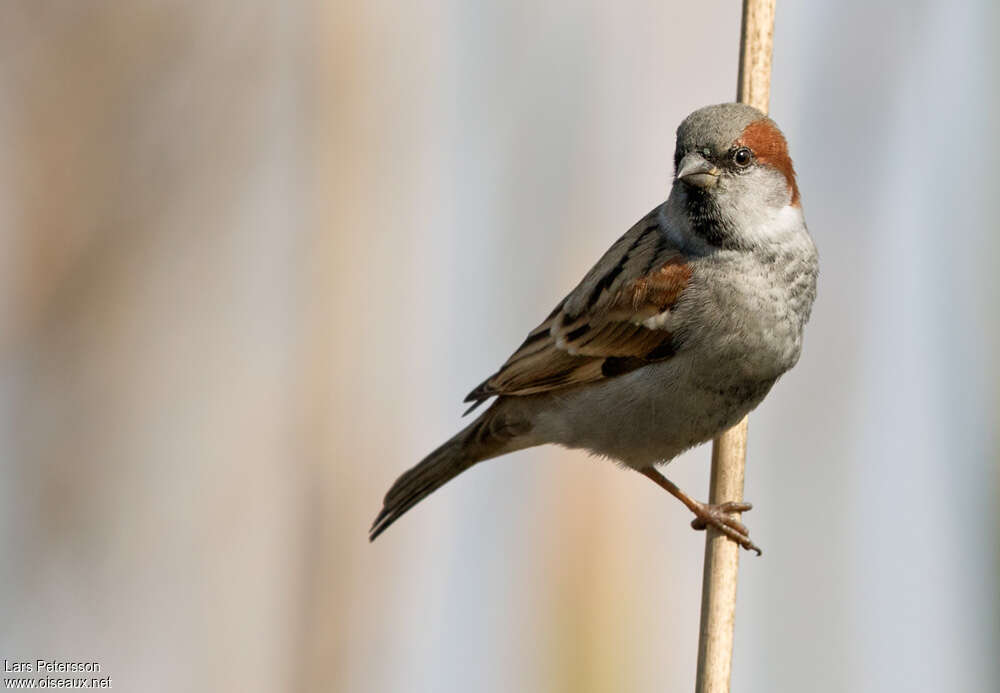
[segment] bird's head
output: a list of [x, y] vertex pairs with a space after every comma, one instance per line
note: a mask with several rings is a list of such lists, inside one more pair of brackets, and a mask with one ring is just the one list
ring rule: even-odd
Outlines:
[[[725, 235], [739, 235], [740, 230], [768, 224], [769, 219], [787, 207], [799, 208], [800, 203], [795, 174], [785, 138], [774, 122], [755, 108], [743, 104], [727, 103], [699, 109], [687, 117], [678, 128], [675, 155], [674, 194], [681, 198], [693, 223], [701, 226], [709, 241], [716, 245], [725, 245]], [[737, 243], [740, 239], [734, 236], [729, 242]]]

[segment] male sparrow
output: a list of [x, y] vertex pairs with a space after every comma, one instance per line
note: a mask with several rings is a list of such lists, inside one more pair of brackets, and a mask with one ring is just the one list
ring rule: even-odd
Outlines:
[[700, 530], [710, 524], [745, 548], [760, 551], [750, 540], [748, 530], [730, 514], [751, 509], [748, 503], [703, 504], [690, 498], [655, 469], [688, 448], [708, 440], [734, 424], [760, 403], [779, 377], [797, 362], [816, 290], [818, 257], [804, 221], [795, 175], [784, 136], [772, 120], [750, 106], [732, 103], [705, 107], [689, 115], [677, 129], [674, 181], [668, 198], [623, 235], [496, 372], [467, 396], [473, 409], [492, 396], [497, 398], [477, 419], [404, 474], [391, 487], [369, 533], [372, 541], [410, 508], [452, 478], [481, 461], [548, 442], [588, 450], [643, 473], [682, 501], [697, 516], [691, 524]]

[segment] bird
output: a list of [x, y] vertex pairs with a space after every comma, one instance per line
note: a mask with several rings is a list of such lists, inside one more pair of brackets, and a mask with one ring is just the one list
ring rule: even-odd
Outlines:
[[690, 508], [696, 530], [712, 526], [744, 548], [762, 553], [736, 515], [751, 509], [750, 503], [703, 504], [687, 495], [656, 468], [736, 424], [764, 399], [780, 376], [797, 364], [816, 293], [819, 256], [804, 219], [797, 181], [785, 136], [771, 118], [747, 104], [725, 103], [699, 108], [684, 119], [677, 129], [672, 184], [666, 198], [614, 243], [580, 282], [528, 336], [504, 364], [466, 397], [471, 412], [491, 398], [495, 399], [475, 420], [405, 473], [391, 486], [368, 534], [371, 542], [426, 496], [477, 463], [522, 449], [547, 444], [582, 449], [645, 475]]

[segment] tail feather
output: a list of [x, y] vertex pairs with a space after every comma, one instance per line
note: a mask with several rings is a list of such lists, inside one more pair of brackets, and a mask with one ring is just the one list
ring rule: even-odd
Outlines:
[[461, 443], [454, 438], [433, 452], [416, 466], [402, 475], [389, 490], [383, 502], [383, 508], [375, 519], [368, 538], [372, 541], [413, 506], [448, 481], [476, 463], [462, 452]]
[[516, 441], [531, 429], [526, 421], [515, 421], [501, 413], [495, 402], [492, 407], [483, 413], [478, 419], [435, 450], [414, 467], [406, 472], [394, 483], [385, 496], [382, 509], [374, 521], [369, 533], [369, 538], [372, 542], [383, 532], [411, 508], [454, 477], [481, 461], [528, 446], [525, 441]]

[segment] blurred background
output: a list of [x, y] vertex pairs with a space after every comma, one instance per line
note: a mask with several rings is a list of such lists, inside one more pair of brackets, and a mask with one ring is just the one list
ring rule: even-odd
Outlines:
[[[537, 448], [482, 465], [449, 484], [370, 546], [365, 533], [393, 479], [461, 426], [462, 396], [496, 368], [619, 235], [667, 195], [675, 128], [688, 111], [735, 96], [739, 2], [459, 2], [69, 1], [9, 0], [0, 9], [0, 658], [98, 661], [120, 691], [661, 691], [693, 688], [704, 538], [681, 505], [644, 479], [576, 452]], [[742, 559], [733, 684], [736, 691], [987, 691], [1000, 689], [1000, 415], [1000, 197], [1000, 10], [994, 1], [803, 3], [778, 1], [771, 111], [791, 142], [808, 222], [821, 254], [820, 290], [801, 361], [751, 418], [746, 497], [756, 505], [747, 520], [765, 554]], [[706, 497], [710, 452], [705, 446], [672, 462], [668, 476], [697, 497]]]

